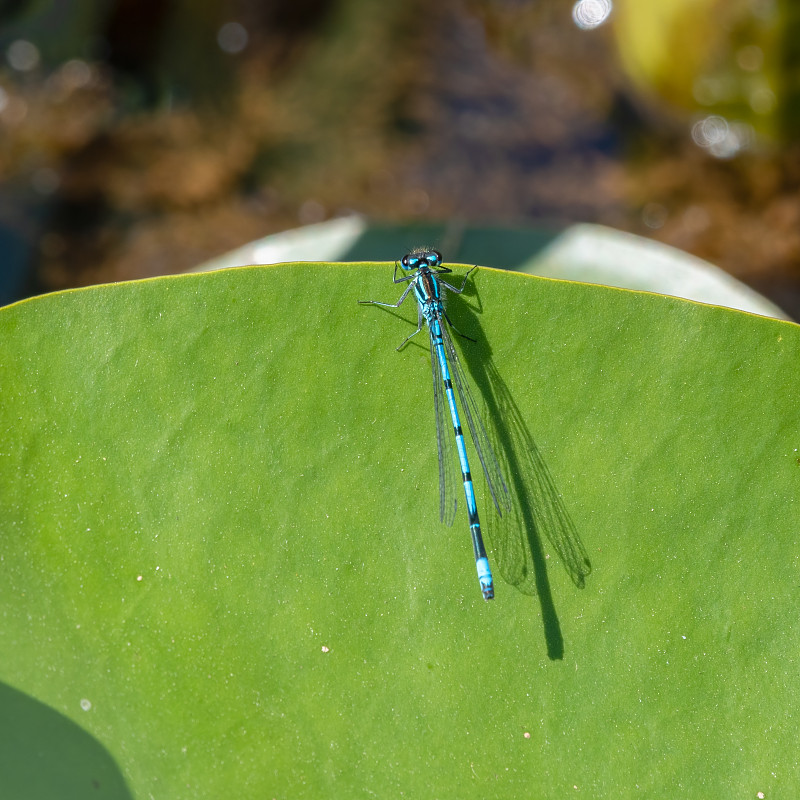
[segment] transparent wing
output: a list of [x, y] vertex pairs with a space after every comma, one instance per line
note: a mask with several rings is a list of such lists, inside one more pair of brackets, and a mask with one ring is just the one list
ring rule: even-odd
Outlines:
[[512, 506], [510, 493], [482, 420], [451, 338], [442, 324], [442, 334], [453, 380], [456, 387], [463, 413], [466, 418], [476, 452], [480, 461], [497, 512], [502, 516], [503, 510], [510, 511]]
[[[522, 415], [495, 365], [490, 359], [482, 363], [490, 389], [487, 395], [491, 409], [492, 431], [505, 445], [498, 452], [505, 475], [510, 478], [512, 491], [512, 510], [499, 520], [487, 514], [487, 526], [497, 564], [505, 580], [524, 594], [546, 596], [546, 562], [553, 549], [576, 587], [582, 588], [592, 568], [588, 554], [554, 479]], [[560, 658], [559, 646], [563, 654], [563, 641], [556, 637], [548, 642], [548, 651], [552, 658]], [[558, 625], [554, 610], [543, 607], [545, 626], [557, 631]]]
[[440, 504], [440, 520], [451, 527], [455, 516], [458, 498], [455, 474], [456, 470], [455, 466], [456, 456], [453, 448], [454, 438], [451, 419], [439, 362], [434, 343], [433, 336], [430, 336], [430, 350], [432, 370], [439, 472]]

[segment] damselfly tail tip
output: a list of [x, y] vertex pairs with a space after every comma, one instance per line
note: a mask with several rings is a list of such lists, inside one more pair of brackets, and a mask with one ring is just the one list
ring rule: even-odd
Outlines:
[[476, 564], [482, 595], [485, 600], [493, 599], [494, 595], [493, 580], [487, 557], [477, 558]]

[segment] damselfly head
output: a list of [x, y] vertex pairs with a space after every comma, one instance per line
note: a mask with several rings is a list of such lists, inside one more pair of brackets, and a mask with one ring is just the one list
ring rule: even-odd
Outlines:
[[440, 265], [443, 259], [441, 253], [435, 250], [426, 248], [418, 248], [403, 256], [401, 263], [402, 267], [407, 270], [416, 270], [425, 267], [436, 267]]

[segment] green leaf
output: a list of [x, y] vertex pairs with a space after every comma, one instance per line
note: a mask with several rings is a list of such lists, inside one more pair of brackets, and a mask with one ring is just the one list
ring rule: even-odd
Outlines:
[[[91, 288], [32, 299], [0, 311], [0, 641], [1, 719], [19, 693], [89, 734], [68, 762], [88, 775], [107, 753], [134, 797], [625, 797], [629, 796], [788, 797], [800, 788], [794, 709], [798, 702], [797, 616], [800, 328], [790, 323], [654, 295], [481, 270], [448, 308], [455, 324], [479, 341], [456, 343], [492, 423], [518, 501], [517, 512], [498, 521], [479, 497], [498, 574], [496, 600], [480, 598], [463, 508], [451, 530], [440, 524], [430, 367], [424, 333], [395, 353], [417, 320], [411, 299], [397, 312], [355, 305], [358, 299], [397, 300], [389, 266], [300, 264], [235, 270]], [[3, 765], [20, 786], [42, 763], [34, 747]], [[584, 585], [562, 567], [570, 548], [580, 563], [582, 546], [593, 568]], [[125, 797], [108, 779], [104, 796]]]

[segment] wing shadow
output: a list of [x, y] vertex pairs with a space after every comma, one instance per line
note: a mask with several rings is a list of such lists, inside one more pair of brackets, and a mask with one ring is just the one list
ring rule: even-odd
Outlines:
[[[485, 525], [497, 567], [504, 580], [524, 594], [539, 598], [548, 656], [552, 660], [563, 660], [564, 642], [546, 567], [548, 558], [542, 541], [545, 536], [577, 588], [583, 588], [592, 568], [587, 552], [550, 471], [508, 388], [491, 357], [491, 349], [484, 337], [479, 337], [481, 354], [475, 353], [471, 342], [461, 342], [462, 358], [486, 407], [483, 417], [512, 496], [512, 510], [500, 517], [484, 503]], [[472, 327], [467, 324], [462, 328], [474, 335], [480, 328], [473, 314]], [[458, 305], [459, 317], [464, 318], [466, 308], [477, 311], [463, 302]]]

